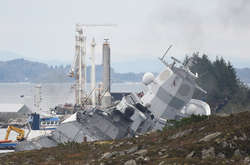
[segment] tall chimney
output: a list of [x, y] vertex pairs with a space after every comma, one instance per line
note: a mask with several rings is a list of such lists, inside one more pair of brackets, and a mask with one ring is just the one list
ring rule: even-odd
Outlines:
[[104, 87], [104, 91], [106, 91], [110, 93], [110, 46], [108, 42], [108, 38], [107, 40], [106, 38], [103, 44], [103, 79]]
[[107, 107], [111, 106], [112, 102], [111, 102], [110, 85], [110, 46], [108, 42], [108, 38], [107, 40], [106, 38], [103, 44], [103, 81], [104, 95], [102, 99], [102, 105], [103, 107]]

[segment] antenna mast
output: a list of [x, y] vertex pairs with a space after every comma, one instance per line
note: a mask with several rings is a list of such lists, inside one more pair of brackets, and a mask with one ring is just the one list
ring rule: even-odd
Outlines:
[[166, 55], [172, 47], [174, 45], [170, 45], [162, 57], [159, 58], [159, 59], [165, 66], [169, 67], [169, 65], [164, 59]]

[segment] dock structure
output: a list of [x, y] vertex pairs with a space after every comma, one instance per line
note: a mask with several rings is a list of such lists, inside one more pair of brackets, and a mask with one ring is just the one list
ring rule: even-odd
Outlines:
[[24, 118], [28, 116], [31, 112], [31, 111], [26, 105], [22, 104], [0, 104], [0, 122], [2, 122], [6, 123], [10, 120], [8, 119]]

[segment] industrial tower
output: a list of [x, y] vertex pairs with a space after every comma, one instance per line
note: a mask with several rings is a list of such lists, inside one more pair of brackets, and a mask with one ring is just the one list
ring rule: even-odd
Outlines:
[[[117, 26], [114, 24], [77, 24], [76, 26], [75, 43], [75, 55], [73, 63], [70, 71], [69, 76], [75, 78], [75, 91], [76, 105], [81, 106], [85, 104], [86, 104], [87, 100], [88, 100], [86, 90], [86, 85], [87, 81], [86, 74], [87, 76], [86, 53], [86, 37], [87, 39], [86, 33], [86, 29], [89, 27], [108, 27]], [[96, 89], [95, 68], [95, 48], [96, 44], [94, 38], [93, 39], [91, 45], [91, 94], [90, 92], [92, 105], [95, 106], [96, 104], [96, 93], [95, 89]], [[108, 91], [109, 94], [110, 90], [110, 78], [104, 80], [104, 84], [109, 85], [105, 87]], [[105, 43], [106, 47], [103, 51], [109, 51], [103, 54], [110, 54], [110, 50], [108, 42]], [[110, 76], [110, 71], [106, 70], [107, 74], [104, 74]], [[110, 57], [107, 59], [110, 65]]]

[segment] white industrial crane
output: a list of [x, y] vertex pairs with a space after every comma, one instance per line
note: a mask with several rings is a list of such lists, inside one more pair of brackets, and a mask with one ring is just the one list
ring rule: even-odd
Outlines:
[[83, 29], [77, 23], [76, 27], [75, 46], [75, 55], [73, 63], [71, 67], [69, 75], [70, 77], [74, 77], [76, 80], [75, 86], [76, 96], [76, 104], [80, 106], [84, 97], [85, 86], [86, 76], [86, 64], [85, 60], [86, 54], [86, 35], [83, 34]]
[[[112, 24], [76, 24], [76, 28], [75, 47], [75, 55], [74, 60], [69, 73], [69, 76], [75, 78], [75, 87], [76, 105], [82, 105], [84, 100], [86, 100], [85, 97], [87, 96], [86, 93], [86, 84], [87, 80], [86, 75], [87, 75], [86, 54], [86, 29], [89, 27], [113, 27], [118, 25]], [[95, 86], [96, 82], [95, 77], [95, 58], [94, 56], [96, 43], [93, 40], [91, 44], [92, 50], [92, 57], [91, 78], [92, 104], [95, 105]]]
[[92, 105], [95, 106], [96, 104], [96, 92], [95, 90], [96, 86], [96, 82], [95, 67], [95, 47], [96, 45], [94, 37], [91, 44], [91, 62], [92, 60], [91, 65], [91, 83], [92, 99]]

